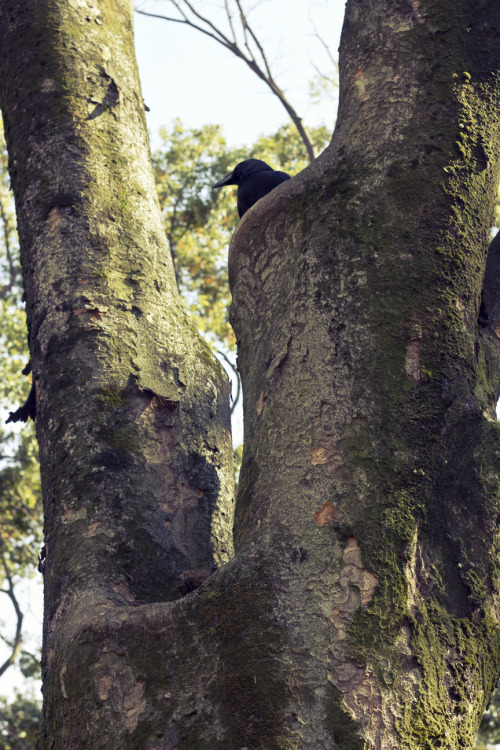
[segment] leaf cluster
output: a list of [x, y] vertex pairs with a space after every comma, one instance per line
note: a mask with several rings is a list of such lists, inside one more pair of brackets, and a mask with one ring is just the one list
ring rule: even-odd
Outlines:
[[500, 688], [497, 688], [493, 694], [490, 704], [484, 714], [474, 743], [473, 750], [485, 750], [500, 745]]
[[3, 750], [35, 750], [38, 730], [41, 716], [41, 702], [32, 695], [24, 696], [17, 692], [14, 701], [8, 701], [4, 697], [0, 697], [0, 745]]

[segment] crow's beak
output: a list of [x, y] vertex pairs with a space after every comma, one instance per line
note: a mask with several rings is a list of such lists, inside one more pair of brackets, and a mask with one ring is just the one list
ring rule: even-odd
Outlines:
[[235, 184], [237, 184], [233, 182], [234, 177], [234, 169], [233, 171], [225, 176], [220, 180], [212, 186], [212, 189], [220, 188], [227, 185]]

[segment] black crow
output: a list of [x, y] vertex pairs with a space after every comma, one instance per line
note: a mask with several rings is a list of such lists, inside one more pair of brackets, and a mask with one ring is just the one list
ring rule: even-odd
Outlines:
[[248, 159], [236, 165], [233, 171], [216, 183], [212, 188], [220, 188], [227, 185], [238, 185], [237, 196], [237, 205], [240, 219], [251, 206], [285, 180], [290, 179], [290, 175], [280, 171], [275, 171], [266, 162], [256, 159]]

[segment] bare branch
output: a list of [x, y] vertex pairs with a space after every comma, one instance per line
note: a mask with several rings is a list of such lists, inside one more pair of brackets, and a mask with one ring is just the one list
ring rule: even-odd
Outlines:
[[231, 369], [236, 377], [237, 385], [237, 390], [236, 395], [233, 400], [233, 404], [231, 407], [231, 413], [232, 415], [240, 398], [241, 388], [241, 380], [237, 368], [231, 361], [224, 352], [220, 350], [216, 350], [218, 355], [222, 357]]
[[233, 40], [236, 44], [237, 43], [237, 39], [233, 24], [232, 15], [228, 2], [228, 0], [224, 0], [226, 13], [228, 20], [229, 26], [231, 30], [233, 36]]
[[227, 46], [218, 37], [199, 26], [188, 20], [184, 20], [176, 18], [151, 13], [137, 9], [136, 10], [137, 13], [146, 16], [160, 19], [173, 22], [187, 25], [198, 30], [204, 34], [214, 39], [225, 46]]
[[[216, 41], [244, 61], [259, 78], [264, 81], [283, 106], [297, 129], [306, 149], [310, 162], [314, 160], [315, 156], [313, 146], [302, 123], [302, 120], [286, 97], [285, 93], [274, 81], [266, 55], [256, 35], [251, 28], [241, 6], [240, 0], [236, 0], [242, 26], [247, 54], [238, 45], [231, 15], [227, 8], [227, 0], [226, 1], [226, 13], [228, 13], [228, 22], [235, 41], [232, 41], [217, 27], [207, 18], [201, 15], [193, 6], [189, 0], [184, 0], [185, 5], [197, 19], [206, 24], [212, 32], [189, 19], [176, 0], [169, 0], [181, 13], [182, 19], [147, 12], [135, 8], [138, 14], [184, 24], [200, 31]], [[263, 62], [263, 68], [257, 61], [249, 46], [247, 32], [254, 41], [261, 55]]]
[[312, 63], [313, 67], [319, 78], [319, 79], [323, 81], [327, 81], [332, 84], [332, 86], [338, 87], [338, 80], [335, 78], [329, 76], [322, 71], [321, 70], [315, 63]]
[[[273, 82], [273, 78], [267, 58], [263, 48], [248, 21], [248, 19], [243, 10], [241, 4], [240, 0], [236, 0], [238, 8], [239, 8], [241, 21], [244, 29], [247, 29], [258, 49], [262, 58], [268, 77]], [[248, 44], [246, 49], [249, 49]]]
[[[218, 34], [225, 45], [228, 46], [232, 44], [229, 38], [207, 18], [203, 16], [197, 11], [195, 9], [189, 1], [190, 0], [184, 0], [184, 2], [195, 17], [207, 24], [217, 34]], [[175, 0], [170, 0], [171, 3]]]
[[319, 33], [315, 25], [313, 23], [314, 31], [313, 37], [314, 35], [323, 47], [332, 65], [335, 69], [338, 75], [339, 70], [338, 61], [334, 58], [330, 49], [328, 45]]
[[256, 59], [252, 51], [249, 46], [248, 42], [247, 31], [247, 26], [246, 19], [241, 8], [240, 3], [236, 0], [237, 7], [238, 7], [241, 25], [242, 26], [244, 43], [247, 50], [252, 59]]
[[0, 538], [0, 555], [8, 586], [7, 590], [2, 589], [1, 592], [6, 594], [12, 602], [17, 618], [17, 625], [11, 654], [0, 667], [0, 678], [7, 670], [15, 661], [21, 649], [22, 635], [22, 629], [23, 615], [14, 592], [13, 582], [5, 555], [3, 542]]

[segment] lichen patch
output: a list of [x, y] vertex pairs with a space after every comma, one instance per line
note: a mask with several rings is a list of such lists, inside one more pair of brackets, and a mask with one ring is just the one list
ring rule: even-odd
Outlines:
[[375, 574], [363, 569], [361, 558], [361, 552], [356, 538], [350, 536], [343, 553], [343, 565], [340, 572], [339, 586], [333, 598], [330, 619], [339, 632], [337, 634], [342, 640], [346, 634], [355, 612], [360, 605], [366, 607], [372, 597], [379, 580]]
[[75, 510], [72, 508], [68, 508], [62, 516], [61, 520], [63, 524], [67, 525], [75, 522], [81, 520], [86, 519], [87, 513], [86, 509], [82, 508]]
[[379, 582], [379, 577], [373, 574], [368, 571], [364, 570], [362, 573], [362, 578], [360, 586], [361, 598], [361, 606], [367, 606], [371, 599], [373, 595], [375, 589]]
[[115, 532], [103, 525], [100, 519], [96, 518], [89, 522], [89, 526], [87, 530], [83, 532], [82, 536], [87, 538], [96, 536], [98, 534], [103, 534], [110, 537], [114, 537], [114, 533]]
[[357, 97], [360, 102], [364, 102], [368, 100], [370, 96], [367, 92], [368, 81], [367, 77], [362, 70], [357, 70], [354, 76], [354, 80], [357, 91]]
[[405, 364], [405, 374], [415, 382], [420, 382], [422, 379], [422, 371], [421, 371], [419, 354], [420, 346], [420, 338], [411, 338], [408, 343], [407, 348], [407, 352]]
[[131, 593], [127, 585], [124, 581], [122, 581], [112, 586], [113, 591], [126, 599], [130, 603], [135, 602], [135, 597]]
[[335, 471], [342, 463], [342, 459], [340, 451], [334, 446], [325, 442], [321, 442], [312, 452], [311, 461], [312, 465], [316, 466], [320, 465], [325, 467], [329, 471]]
[[326, 501], [323, 505], [320, 511], [316, 511], [314, 514], [314, 521], [318, 527], [322, 527], [327, 524], [333, 521], [337, 523], [341, 522], [342, 518], [342, 514], [340, 510], [333, 505], [330, 501]]
[[58, 227], [63, 217], [62, 213], [59, 206], [53, 206], [49, 212], [46, 220], [49, 227], [50, 231], [55, 231]]
[[100, 320], [103, 316], [107, 314], [109, 308], [105, 306], [98, 308], [91, 305], [86, 305], [86, 306], [79, 308], [74, 309], [73, 311], [83, 323], [93, 321]]
[[109, 674], [105, 674], [100, 677], [98, 681], [98, 685], [97, 690], [99, 699], [103, 701], [108, 699], [110, 692], [112, 684], [112, 676]]
[[139, 680], [138, 680], [125, 695], [123, 699], [123, 708], [125, 715], [125, 721], [126, 727], [129, 733], [135, 730], [137, 726], [140, 714], [146, 709], [146, 700], [144, 696], [145, 692], [145, 683]]
[[63, 663], [63, 664], [60, 671], [59, 676], [60, 685], [62, 694], [65, 699], [69, 698], [68, 697], [65, 686], [64, 678], [67, 668], [67, 667], [66, 663]]
[[261, 412], [262, 412], [265, 400], [263, 391], [261, 391], [259, 397], [256, 408], [258, 416], [260, 416]]
[[369, 666], [362, 666], [350, 657], [348, 631], [356, 611], [360, 606], [366, 607], [372, 597], [379, 580], [375, 574], [363, 569], [359, 545], [355, 536], [348, 539], [342, 555], [343, 563], [340, 573], [339, 582], [333, 597], [330, 618], [335, 630], [335, 635], [331, 645], [332, 668], [327, 677], [343, 695], [343, 702], [350, 715], [357, 721], [369, 727], [367, 734], [372, 741], [374, 747], [384, 747], [378, 739], [386, 735], [393, 736], [394, 729], [392, 716], [384, 709], [384, 700], [376, 680]]

